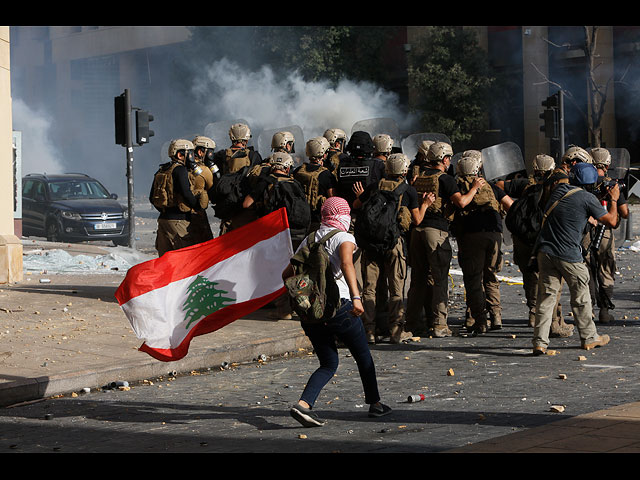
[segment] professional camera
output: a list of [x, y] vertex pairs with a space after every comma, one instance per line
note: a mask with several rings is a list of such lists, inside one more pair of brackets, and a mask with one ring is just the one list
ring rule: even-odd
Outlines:
[[599, 195], [602, 199], [608, 194], [610, 189], [611, 189], [617, 184], [621, 192], [625, 188], [625, 184], [621, 181], [617, 179], [613, 179], [611, 180], [603, 181], [599, 186]]

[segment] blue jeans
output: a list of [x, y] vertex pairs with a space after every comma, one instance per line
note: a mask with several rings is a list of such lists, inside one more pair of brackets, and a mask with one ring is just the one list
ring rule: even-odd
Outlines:
[[300, 399], [313, 406], [320, 392], [337, 371], [339, 361], [336, 338], [342, 342], [348, 348], [357, 364], [365, 395], [365, 403], [372, 404], [380, 400], [374, 363], [370, 351], [361, 317], [354, 317], [350, 312], [353, 308], [351, 300], [342, 299], [341, 305], [335, 316], [326, 322], [315, 324], [302, 324], [303, 329], [310, 340], [320, 363], [320, 367], [313, 373], [309, 379]]

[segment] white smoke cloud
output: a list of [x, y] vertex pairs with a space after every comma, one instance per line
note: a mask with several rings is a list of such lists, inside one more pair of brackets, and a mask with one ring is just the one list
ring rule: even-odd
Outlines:
[[50, 116], [41, 110], [36, 110], [26, 105], [24, 101], [14, 98], [12, 104], [13, 129], [22, 132], [22, 173], [26, 175], [30, 173], [63, 173], [64, 167], [56, 148], [49, 137], [52, 120]]
[[244, 118], [255, 129], [269, 129], [287, 125], [299, 125], [307, 138], [323, 134], [327, 128], [341, 128], [349, 134], [354, 123], [364, 119], [386, 117], [394, 119], [401, 128], [412, 120], [400, 107], [397, 94], [385, 90], [369, 82], [355, 82], [344, 79], [334, 87], [327, 81], [306, 82], [296, 70], [283, 78], [277, 78], [270, 66], [264, 66], [257, 71], [249, 72], [224, 57], [210, 66], [206, 75], [201, 76], [193, 86], [193, 92], [206, 109], [221, 118]]

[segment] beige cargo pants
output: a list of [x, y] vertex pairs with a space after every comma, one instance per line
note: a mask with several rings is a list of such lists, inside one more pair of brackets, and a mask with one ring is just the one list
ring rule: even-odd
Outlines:
[[575, 263], [565, 261], [542, 252], [537, 255], [539, 270], [539, 277], [536, 304], [536, 316], [532, 342], [534, 347], [539, 346], [546, 349], [549, 344], [549, 335], [554, 311], [556, 307], [558, 289], [561, 288], [561, 281], [563, 278], [569, 289], [571, 307], [575, 324], [577, 328], [582, 343], [590, 343], [598, 338], [596, 327], [592, 317], [592, 307], [589, 286], [590, 275], [587, 267], [583, 262]]
[[[412, 230], [409, 251], [411, 270], [410, 285], [407, 295], [406, 321], [405, 330], [413, 332], [421, 332], [432, 327], [447, 328], [449, 289], [449, 272], [452, 255], [452, 251], [448, 232], [429, 227], [417, 227]], [[426, 326], [422, 314], [424, 309], [426, 316]]]
[[381, 260], [372, 259], [365, 251], [362, 255], [361, 262], [362, 279], [363, 283], [362, 296], [364, 311], [362, 318], [365, 330], [369, 334], [375, 334], [376, 326], [376, 309], [379, 281], [381, 276], [385, 277], [388, 290], [388, 325], [390, 330], [393, 325], [404, 325], [404, 289], [407, 272], [407, 265], [403, 242], [400, 237], [394, 248], [388, 252]]

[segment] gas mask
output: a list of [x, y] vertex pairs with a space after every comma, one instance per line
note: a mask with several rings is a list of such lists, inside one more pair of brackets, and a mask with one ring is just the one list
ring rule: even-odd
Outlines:
[[197, 174], [201, 173], [202, 169], [195, 162], [194, 150], [185, 150], [185, 165], [188, 170], [193, 172]]

